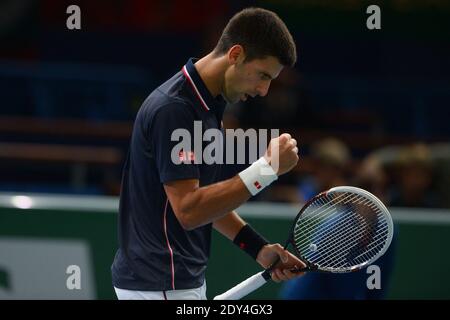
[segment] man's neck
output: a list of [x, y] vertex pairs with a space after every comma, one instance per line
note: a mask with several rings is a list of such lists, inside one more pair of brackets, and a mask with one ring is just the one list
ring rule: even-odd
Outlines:
[[212, 53], [210, 53], [199, 60], [195, 64], [196, 69], [199, 75], [205, 84], [208, 90], [214, 98], [218, 96], [218, 95], [222, 94], [222, 90], [224, 78], [224, 74], [226, 69], [226, 64], [225, 57], [214, 57]]

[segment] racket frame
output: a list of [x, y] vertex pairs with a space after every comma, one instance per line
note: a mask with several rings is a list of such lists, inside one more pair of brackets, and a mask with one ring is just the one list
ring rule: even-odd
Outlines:
[[[337, 273], [345, 273], [354, 272], [362, 269], [369, 265], [383, 255], [389, 247], [392, 240], [394, 227], [392, 219], [386, 206], [375, 196], [369, 192], [360, 188], [349, 186], [338, 186], [322, 192], [313, 197], [306, 202], [296, 216], [290, 230], [288, 238], [284, 246], [285, 251], [291, 244], [296, 255], [306, 266], [306, 267], [298, 269], [291, 269], [291, 272], [297, 273], [302, 272], [314, 272]], [[388, 237], [382, 250], [368, 261], [365, 262], [346, 270], [341, 271], [337, 270], [322, 269], [316, 264], [309, 261], [298, 251], [293, 239], [294, 237], [294, 231], [298, 220], [310, 205], [319, 198], [326, 196], [331, 192], [351, 192], [367, 198], [373, 202], [379, 207], [386, 218], [388, 225]], [[273, 269], [275, 265], [280, 260], [277, 260], [270, 268], [266, 270], [270, 273]]]

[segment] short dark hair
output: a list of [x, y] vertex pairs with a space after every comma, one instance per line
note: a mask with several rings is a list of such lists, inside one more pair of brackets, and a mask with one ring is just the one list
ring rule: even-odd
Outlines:
[[233, 46], [239, 44], [244, 48], [246, 56], [246, 61], [250, 61], [254, 59], [263, 58], [270, 56], [276, 57], [283, 66], [293, 66], [297, 58], [295, 43], [288, 29], [285, 24], [278, 15], [271, 11], [265, 9], [253, 8], [247, 8], [239, 12], [232, 17], [223, 31], [221, 36], [214, 50], [215, 55], [224, 54]]

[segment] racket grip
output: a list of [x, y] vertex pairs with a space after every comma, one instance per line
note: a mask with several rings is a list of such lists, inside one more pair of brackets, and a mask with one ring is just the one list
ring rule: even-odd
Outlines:
[[309, 271], [313, 271], [314, 270], [309, 267], [302, 267], [304, 268], [300, 268], [298, 269], [296, 268], [290, 269], [291, 272], [296, 273], [300, 273]]
[[214, 297], [214, 300], [238, 300], [259, 288], [267, 282], [270, 277], [270, 273], [266, 271], [262, 271], [245, 280], [234, 287], [223, 293]]

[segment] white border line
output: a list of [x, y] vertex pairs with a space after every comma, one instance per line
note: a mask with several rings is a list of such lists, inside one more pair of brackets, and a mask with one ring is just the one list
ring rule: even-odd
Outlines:
[[[19, 209], [14, 203], [14, 198], [18, 196], [29, 197], [30, 209], [45, 210], [78, 211], [87, 212], [99, 212], [116, 214], [118, 210], [119, 201], [118, 197], [98, 196], [74, 196], [70, 195], [38, 194], [0, 193], [0, 208], [14, 208]], [[263, 202], [253, 203], [250, 202], [243, 205], [236, 210], [243, 218], [277, 219], [288, 220], [294, 219], [302, 205], [294, 205]], [[393, 218], [394, 222], [412, 224], [438, 224], [445, 225], [450, 224], [450, 209], [406, 208], [389, 208]]]
[[185, 75], [188, 79], [188, 80], [192, 86], [198, 97], [202, 103], [204, 108], [209, 111], [210, 109], [204, 100], [199, 91], [195, 83], [192, 79], [190, 75], [187, 70], [186, 66], [183, 66], [183, 70], [185, 74]]

